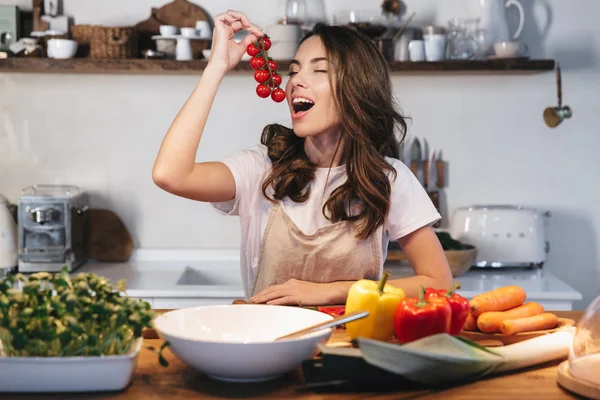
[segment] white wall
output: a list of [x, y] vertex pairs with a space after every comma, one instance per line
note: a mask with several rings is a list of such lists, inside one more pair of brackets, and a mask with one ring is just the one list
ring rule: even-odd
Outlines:
[[[535, 57], [556, 57], [562, 66], [564, 101], [573, 108], [574, 116], [555, 130], [545, 127], [541, 115], [544, 108], [556, 103], [554, 74], [496, 75], [393, 75], [394, 87], [405, 113], [413, 118], [410, 133], [427, 139], [431, 146], [442, 149], [450, 166], [449, 186], [446, 191], [449, 213], [456, 207], [476, 203], [520, 203], [553, 211], [548, 233], [552, 248], [546, 267], [584, 294], [580, 309], [600, 293], [600, 190], [598, 186], [600, 135], [596, 121], [600, 108], [600, 28], [597, 22], [600, 5], [596, 0], [546, 1], [522, 0], [528, 14], [524, 36]], [[180, 199], [158, 190], [151, 180], [152, 163], [168, 126], [199, 78], [193, 76], [61, 75], [0, 73], [0, 192], [16, 202], [21, 188], [32, 183], [73, 183], [92, 193], [93, 206], [114, 209], [126, 222], [138, 247], [213, 248], [239, 247], [238, 219], [218, 216], [209, 205]], [[271, 122], [290, 122], [284, 105], [257, 99], [252, 78], [246, 72], [227, 76], [218, 95], [198, 155], [199, 160], [217, 160], [231, 152], [257, 143], [263, 126]], [[65, 9], [78, 23], [133, 24], [147, 17], [150, 7], [161, 5], [151, 0], [121, 1], [65, 0]], [[280, 17], [281, 0], [207, 0], [199, 2], [213, 15], [229, 8], [245, 11], [258, 25], [267, 25]], [[409, 1], [409, 10], [418, 12], [414, 22], [445, 22], [450, 16], [469, 16], [467, 3], [475, 0]], [[350, 8], [379, 7], [380, 0], [333, 0], [326, 3], [330, 12]], [[0, 6], [16, 2], [0, 0]]]

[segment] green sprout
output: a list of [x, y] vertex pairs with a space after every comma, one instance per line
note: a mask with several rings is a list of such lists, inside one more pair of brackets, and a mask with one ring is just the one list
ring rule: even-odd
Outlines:
[[[40, 272], [26, 276], [20, 273], [7, 275], [0, 283], [0, 357], [54, 357], [123, 355], [133, 350], [145, 328], [151, 328], [155, 314], [147, 302], [130, 298], [123, 294], [126, 289], [125, 281], [121, 280], [112, 286], [107, 278], [91, 273], [79, 273], [76, 277], [71, 278], [65, 265], [60, 272], [55, 274]], [[147, 346], [158, 354], [160, 364], [164, 366], [168, 365], [161, 352], [170, 343], [165, 342], [159, 350]]]

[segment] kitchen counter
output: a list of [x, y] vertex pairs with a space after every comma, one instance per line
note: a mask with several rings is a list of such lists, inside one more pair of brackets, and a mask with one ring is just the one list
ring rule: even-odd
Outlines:
[[[481, 268], [472, 268], [464, 274], [453, 279], [461, 283], [461, 288], [456, 292], [469, 299], [476, 295], [485, 292], [504, 286], [515, 285], [519, 286], [527, 292], [527, 300], [539, 302], [547, 309], [569, 311], [573, 309], [572, 302], [583, 299], [582, 294], [550, 272], [541, 268], [515, 269]], [[391, 280], [415, 275], [411, 267], [395, 262], [387, 262], [385, 267], [391, 271]]]
[[[52, 399], [204, 399], [256, 398], [265, 399], [341, 399], [375, 397], [379, 399], [413, 399], [417, 398], [438, 399], [459, 399], [463, 400], [476, 399], [569, 399], [578, 398], [563, 390], [556, 382], [558, 362], [548, 363], [520, 371], [483, 379], [471, 383], [438, 389], [409, 389], [405, 387], [383, 388], [375, 393], [364, 388], [310, 389], [305, 386], [300, 369], [296, 372], [274, 380], [265, 382], [245, 384], [226, 383], [211, 379], [188, 367], [166, 349], [164, 354], [171, 365], [165, 369], [158, 364], [156, 353], [142, 349], [132, 384], [124, 392], [101, 394], [74, 394], [52, 395]], [[49, 398], [48, 395], [0, 395], [0, 399], [19, 399], [28, 400]], [[337, 329], [331, 336], [330, 343], [349, 340], [343, 329]], [[581, 317], [582, 312], [555, 312], [559, 317], [570, 318], [577, 320]], [[162, 344], [162, 340], [145, 338], [145, 343], [158, 348]], [[151, 330], [146, 337], [153, 337]]]
[[[129, 261], [124, 263], [106, 263], [90, 262], [73, 272], [91, 272], [106, 277], [114, 282], [120, 279], [126, 279], [128, 296], [145, 299], [156, 309], [166, 309], [215, 304], [230, 304], [233, 300], [245, 297], [240, 277], [239, 254], [237, 250], [143, 250], [136, 250]], [[528, 300], [540, 302], [546, 309], [569, 311], [573, 309], [572, 302], [583, 299], [581, 294], [551, 273], [543, 269], [482, 269], [474, 268], [463, 275], [454, 279], [461, 283], [460, 294], [468, 298], [501, 286], [518, 285], [528, 292]], [[391, 270], [391, 279], [413, 276], [414, 272], [410, 266], [396, 262], [386, 262], [384, 268]]]

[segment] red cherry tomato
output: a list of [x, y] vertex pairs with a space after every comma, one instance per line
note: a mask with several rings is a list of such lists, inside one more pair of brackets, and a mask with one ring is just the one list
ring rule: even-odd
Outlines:
[[285, 98], [286, 97], [285, 92], [281, 89], [276, 89], [271, 93], [272, 100], [278, 103], [282, 102]]
[[278, 74], [274, 74], [272, 78], [272, 85], [275, 87], [277, 87], [281, 85], [282, 81], [282, 76]]
[[276, 62], [272, 60], [269, 60], [268, 62], [271, 69], [273, 70], [277, 70], [278, 66]]
[[271, 40], [267, 37], [263, 37], [262, 40], [264, 44], [264, 50], [266, 51], [270, 49], [272, 44]]
[[259, 84], [256, 89], [256, 92], [259, 97], [263, 98], [267, 98], [271, 93], [271, 89], [265, 85], [263, 84]]
[[247, 53], [252, 57], [256, 56], [259, 52], [259, 49], [252, 43], [250, 43], [247, 47]]
[[267, 70], [257, 70], [256, 72], [255, 70], [254, 76], [255, 80], [260, 83], [264, 83], [268, 80], [270, 76]]
[[255, 70], [257, 70], [263, 67], [266, 63], [265, 59], [261, 57], [256, 57], [255, 55], [250, 61], [250, 66]]

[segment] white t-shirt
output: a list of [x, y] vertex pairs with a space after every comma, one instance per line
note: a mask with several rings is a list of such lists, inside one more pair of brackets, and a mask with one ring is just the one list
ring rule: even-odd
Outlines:
[[[222, 162], [229, 167], [235, 180], [236, 190], [235, 198], [227, 202], [211, 203], [216, 209], [225, 214], [239, 216], [241, 224], [241, 274], [246, 296], [252, 291], [251, 286], [258, 268], [261, 241], [272, 205], [262, 194], [262, 183], [266, 173], [272, 166], [267, 154], [267, 146], [258, 145], [251, 148], [236, 152], [226, 157]], [[391, 164], [398, 174], [392, 183], [390, 209], [383, 225], [374, 233], [380, 242], [381, 275], [390, 239], [396, 240], [424, 226], [433, 224], [441, 218], [423, 187], [416, 178], [410, 169], [397, 159], [386, 157], [386, 161]], [[316, 168], [314, 180], [310, 183], [311, 193], [309, 199], [303, 203], [297, 203], [286, 197], [281, 203], [285, 212], [304, 234], [311, 235], [319, 228], [331, 224], [322, 213], [322, 206], [329, 197], [332, 191], [346, 181], [345, 165], [332, 168], [327, 179], [329, 168]]]

